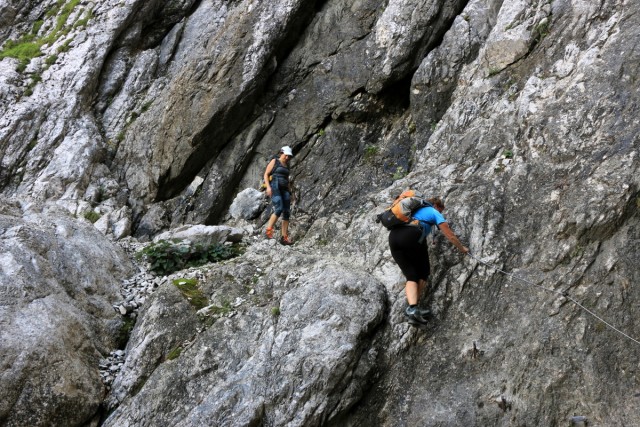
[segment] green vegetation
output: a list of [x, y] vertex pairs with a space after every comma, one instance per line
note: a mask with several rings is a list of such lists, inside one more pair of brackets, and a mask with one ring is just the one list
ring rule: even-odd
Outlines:
[[162, 240], [148, 246], [136, 254], [137, 259], [143, 259], [150, 263], [150, 269], [155, 273], [161, 275], [166, 275], [185, 268], [199, 266], [211, 262], [217, 262], [235, 257], [239, 255], [243, 252], [241, 247], [237, 245], [232, 246], [220, 244], [206, 245], [175, 244], [166, 240]]
[[279, 316], [281, 314], [280, 309], [279, 307], [272, 307], [271, 310], [271, 314], [274, 316]]
[[408, 128], [407, 129], [409, 134], [413, 134], [416, 130], [416, 123], [412, 121], [411, 120], [408, 124]]
[[540, 42], [541, 40], [549, 34], [549, 20], [547, 19], [542, 19], [540, 23], [534, 28], [533, 33], [533, 37], [536, 43]]
[[[89, 9], [84, 17], [78, 20], [69, 26], [67, 22], [71, 14], [79, 4], [81, 0], [59, 0], [54, 7], [49, 10], [45, 16], [48, 18], [56, 17], [55, 23], [45, 36], [37, 36], [45, 24], [45, 20], [39, 20], [34, 23], [30, 33], [25, 34], [17, 40], [8, 40], [4, 45], [0, 51], [0, 60], [9, 57], [16, 58], [19, 62], [17, 69], [18, 72], [23, 72], [32, 59], [43, 55], [42, 50], [43, 46], [53, 44], [62, 37], [67, 35], [71, 29], [86, 26], [89, 20], [93, 18], [93, 12]], [[58, 54], [68, 50], [71, 40], [67, 40], [62, 46], [58, 48]], [[53, 55], [46, 59], [47, 66], [53, 64], [57, 58]]]
[[32, 29], [31, 34], [35, 36], [38, 34], [44, 23], [44, 21], [43, 20], [39, 20], [35, 22], [34, 23]]
[[181, 346], [178, 346], [169, 351], [169, 352], [166, 357], [166, 360], [173, 360], [177, 358], [181, 355], [182, 350], [183, 350]]
[[65, 41], [65, 43], [58, 47], [57, 50], [58, 53], [62, 53], [66, 52], [70, 49], [70, 45], [73, 40], [74, 39], [69, 39]]
[[192, 279], [180, 278], [172, 281], [173, 285], [177, 287], [185, 298], [189, 301], [192, 306], [198, 310], [206, 307], [209, 303], [207, 298], [199, 288], [198, 286], [198, 282], [196, 279]]
[[94, 18], [93, 11], [89, 10], [85, 15], [84, 17], [78, 20], [74, 23], [73, 28], [82, 28], [86, 27], [89, 21]]
[[100, 214], [94, 211], [89, 211], [84, 213], [83, 217], [93, 223], [95, 223], [101, 216]]
[[365, 147], [364, 152], [364, 160], [369, 163], [372, 162], [379, 153], [379, 149], [377, 146], [369, 144]]
[[398, 166], [396, 170], [392, 175], [392, 179], [395, 180], [393, 181], [401, 179], [407, 175], [407, 171], [401, 166]]
[[66, 26], [66, 23], [69, 17], [75, 8], [80, 2], [80, 0], [71, 0], [67, 3], [63, 0], [59, 0], [56, 5], [50, 12], [57, 11], [50, 16], [56, 16], [56, 24], [52, 30], [47, 36], [42, 39], [43, 44], [51, 44], [57, 40], [63, 35], [67, 35], [71, 28]]
[[37, 138], [33, 138], [29, 143], [27, 146], [27, 152], [31, 151], [36, 146], [38, 142]]
[[514, 154], [513, 153], [511, 150], [507, 149], [503, 151], [502, 155], [507, 159], [512, 159]]
[[40, 47], [41, 45], [38, 43], [29, 41], [17, 42], [13, 42], [10, 40], [5, 43], [4, 49], [0, 53], [0, 59], [3, 59], [7, 57], [12, 57], [16, 58], [20, 60], [27, 59], [31, 59], [38, 56], [41, 56]]
[[153, 103], [153, 101], [151, 100], [142, 105], [141, 110], [143, 113], [147, 111]]
[[23, 72], [30, 61], [34, 58], [42, 55], [40, 48], [41, 44], [28, 41], [24, 41], [14, 42], [10, 40], [5, 43], [5, 44], [0, 54], [0, 60], [9, 57], [17, 58], [20, 61], [16, 70], [19, 72]]
[[571, 258], [578, 258], [583, 256], [585, 251], [585, 249], [582, 245], [578, 244], [577, 244], [570, 254]]
[[118, 333], [117, 342], [117, 347], [121, 349], [125, 348], [136, 322], [136, 319], [131, 317], [124, 317], [123, 322]]
[[227, 300], [223, 300], [220, 306], [212, 305], [208, 307], [208, 313], [206, 314], [212, 315], [223, 316], [229, 314], [232, 310], [231, 303]]

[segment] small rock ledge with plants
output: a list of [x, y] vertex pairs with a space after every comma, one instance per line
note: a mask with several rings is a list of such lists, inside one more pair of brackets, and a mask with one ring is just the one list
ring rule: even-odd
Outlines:
[[[237, 300], [222, 307], [208, 304], [208, 298], [199, 290], [198, 283], [205, 278], [205, 264], [218, 262], [238, 256], [244, 251], [240, 243], [194, 243], [189, 240], [172, 239], [174, 241], [160, 240], [153, 243], [141, 243], [131, 237], [117, 242], [129, 255], [140, 271], [132, 277], [122, 280], [121, 292], [123, 300], [112, 307], [123, 317], [122, 335], [120, 339], [122, 348], [111, 351], [108, 357], [100, 361], [100, 372], [103, 382], [108, 390], [124, 364], [126, 356], [124, 348], [144, 303], [157, 288], [163, 286], [176, 286], [193, 307], [197, 308], [199, 317], [211, 321], [222, 315], [232, 316], [234, 312], [231, 307], [237, 307], [242, 301]], [[178, 346], [166, 356], [169, 360], [176, 358], [183, 346]], [[191, 233], [191, 237], [197, 241], [207, 240], [208, 235]], [[237, 231], [232, 240], [238, 240]]]

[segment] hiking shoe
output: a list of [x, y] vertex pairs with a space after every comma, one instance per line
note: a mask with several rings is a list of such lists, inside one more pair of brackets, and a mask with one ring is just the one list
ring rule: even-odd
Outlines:
[[274, 228], [272, 227], [267, 227], [266, 230], [266, 236], [268, 239], [272, 239], [274, 236]]
[[428, 323], [427, 318], [426, 320], [420, 312], [423, 309], [421, 309], [417, 307], [412, 308], [408, 306], [405, 310], [405, 315], [408, 319], [410, 323], [414, 323], [421, 324], [423, 325]]
[[280, 243], [283, 245], [292, 245], [293, 243], [288, 236], [282, 236], [280, 240]]
[[407, 321], [410, 325], [419, 328], [426, 328], [428, 325], [428, 323], [423, 323], [419, 321], [409, 318]]
[[426, 319], [430, 316], [431, 316], [431, 311], [428, 309], [423, 308], [419, 307], [416, 307], [416, 311], [420, 314], [420, 316]]

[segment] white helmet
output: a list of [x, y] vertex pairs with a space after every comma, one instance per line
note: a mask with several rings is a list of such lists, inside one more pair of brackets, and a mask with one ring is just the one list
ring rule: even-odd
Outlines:
[[291, 147], [287, 146], [283, 146], [280, 151], [284, 154], [293, 157], [293, 153]]

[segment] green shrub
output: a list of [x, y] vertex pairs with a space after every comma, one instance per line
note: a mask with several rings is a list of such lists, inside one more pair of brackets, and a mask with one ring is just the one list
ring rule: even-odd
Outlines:
[[281, 314], [280, 309], [279, 307], [272, 307], [271, 310], [271, 314], [274, 316], [279, 316]]
[[85, 213], [84, 214], [84, 218], [88, 220], [93, 223], [95, 223], [101, 216], [100, 214], [94, 211], [90, 211]]
[[220, 244], [215, 244], [207, 246], [200, 245], [180, 244], [175, 244], [162, 239], [161, 241], [148, 246], [136, 254], [137, 259], [143, 259], [150, 263], [150, 269], [155, 273], [161, 275], [166, 275], [185, 268], [199, 266], [209, 262], [217, 262], [237, 256], [242, 253], [242, 249], [238, 245], [231, 246]]

